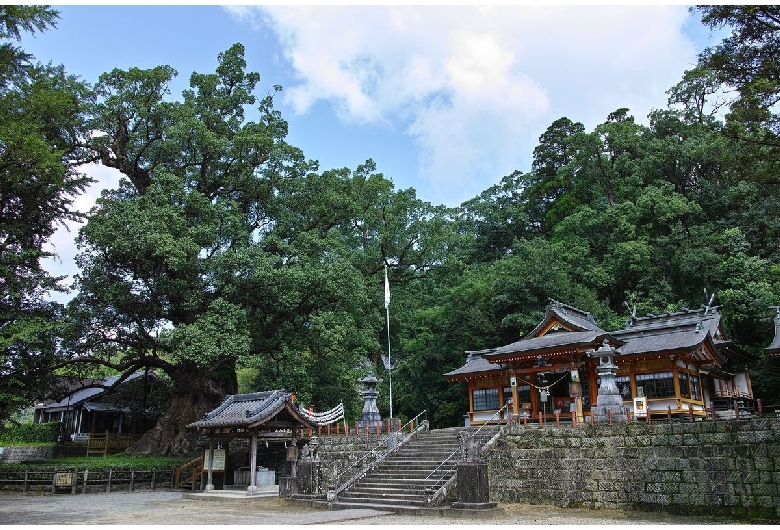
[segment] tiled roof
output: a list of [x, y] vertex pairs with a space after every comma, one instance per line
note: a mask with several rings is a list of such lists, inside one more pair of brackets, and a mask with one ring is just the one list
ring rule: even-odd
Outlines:
[[546, 308], [543, 320], [531, 331], [524, 338], [529, 339], [537, 336], [553, 319], [557, 319], [568, 325], [578, 331], [584, 331], [588, 330], [605, 333], [596, 323], [593, 317], [590, 313], [569, 305], [553, 300], [552, 299]]
[[[696, 310], [685, 309], [679, 312], [631, 318], [625, 329], [612, 332], [607, 332], [599, 328], [589, 313], [568, 305], [552, 300], [547, 307], [543, 321], [523, 339], [511, 344], [479, 352], [479, 356], [470, 355], [465, 365], [444, 375], [449, 379], [466, 377], [473, 374], [477, 375], [499, 369], [500, 365], [488, 361], [505, 361], [549, 353], [556, 354], [567, 348], [580, 350], [584, 347], [598, 347], [599, 343], [606, 338], [616, 348], [619, 356], [626, 356], [680, 351], [684, 351], [700, 361], [723, 365], [731, 357], [742, 357], [749, 354], [742, 352], [725, 339], [720, 324], [720, 316], [716, 307], [706, 306]], [[537, 337], [555, 319], [577, 331], [553, 331]], [[777, 350], [780, 354], [780, 319], [778, 319]], [[699, 348], [705, 344], [709, 344], [709, 348]], [[706, 352], [714, 352], [714, 358]]]
[[221, 428], [254, 428], [272, 421], [277, 425], [283, 424], [290, 426], [316, 427], [311, 421], [300, 413], [292, 402], [292, 394], [283, 390], [273, 390], [264, 392], [230, 395], [225, 398], [220, 406], [205, 415], [201, 420], [191, 423], [187, 427], [204, 429]]
[[485, 353], [494, 351], [496, 350], [483, 350], [480, 352], [468, 352], [469, 355], [466, 364], [455, 370], [445, 373], [444, 376], [450, 379], [454, 379], [462, 375], [473, 375], [477, 374], [503, 370], [506, 367], [502, 364], [490, 363], [483, 357]]
[[[485, 355], [488, 360], [492, 359], [503, 358], [511, 354], [520, 354], [525, 355], [541, 353], [547, 350], [568, 346], [575, 348], [591, 346], [601, 343], [604, 338], [610, 338], [604, 331], [598, 331], [588, 330], [586, 331], [578, 331], [549, 333], [540, 337], [524, 339], [508, 345], [497, 348], [491, 353]], [[620, 344], [620, 340], [611, 340], [613, 345]]]

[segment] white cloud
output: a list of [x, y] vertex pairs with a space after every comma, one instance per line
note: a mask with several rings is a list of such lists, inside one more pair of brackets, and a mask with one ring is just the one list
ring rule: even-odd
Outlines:
[[303, 115], [319, 102], [330, 103], [345, 123], [403, 126], [418, 147], [420, 182], [414, 186], [443, 202], [457, 202], [473, 196], [515, 169], [528, 170], [537, 138], [554, 119], [566, 116], [591, 128], [604, 120], [609, 112], [625, 106], [641, 121], [651, 109], [665, 106], [665, 93], [695, 61], [695, 45], [682, 34], [689, 15], [685, 6], [529, 6], [491, 7], [346, 6], [334, 7], [277, 6], [251, 8], [225, 8], [277, 35], [299, 82], [285, 89], [285, 103]]
[[[77, 250], [75, 244], [75, 239], [83, 223], [67, 222], [64, 226], [60, 226], [45, 245], [44, 250], [54, 253], [54, 257], [41, 261], [43, 268], [54, 276], [67, 276], [61, 285], [68, 286], [72, 283], [73, 277], [78, 271], [75, 261]], [[73, 205], [73, 210], [86, 213], [93, 207], [104, 189], [117, 189], [121, 175], [117, 170], [96, 164], [89, 164], [82, 167], [82, 172], [96, 180], [89, 188], [75, 198]], [[52, 294], [52, 299], [64, 303], [70, 299], [72, 295], [62, 294]]]

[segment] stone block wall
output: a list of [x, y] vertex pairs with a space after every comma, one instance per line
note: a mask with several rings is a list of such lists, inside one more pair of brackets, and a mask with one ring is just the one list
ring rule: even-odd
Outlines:
[[756, 519], [780, 520], [780, 421], [773, 418], [732, 421], [702, 421], [690, 423], [635, 423], [571, 427], [514, 427], [483, 453], [489, 469], [491, 501], [551, 504], [563, 507], [610, 508], [649, 510], [688, 514], [715, 514]]
[[318, 453], [320, 460], [321, 475], [323, 480], [324, 491], [333, 486], [337, 477], [343, 473], [348, 477], [350, 473], [357, 473], [372, 457], [368, 453], [378, 450], [384, 451], [383, 441], [387, 435], [362, 434], [360, 435], [338, 436], [323, 436], [318, 438]]

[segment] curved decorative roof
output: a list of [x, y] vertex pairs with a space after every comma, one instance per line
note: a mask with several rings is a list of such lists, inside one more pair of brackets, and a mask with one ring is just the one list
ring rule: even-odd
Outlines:
[[300, 428], [317, 428], [315, 424], [307, 417], [301, 414], [292, 401], [293, 394], [282, 390], [269, 391], [245, 394], [228, 395], [219, 407], [208, 413], [200, 420], [189, 424], [187, 427], [213, 431], [217, 430], [228, 432], [235, 429], [258, 430], [274, 430]]

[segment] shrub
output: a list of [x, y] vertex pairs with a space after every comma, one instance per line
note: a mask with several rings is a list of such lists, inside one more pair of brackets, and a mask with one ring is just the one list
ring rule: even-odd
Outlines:
[[39, 443], [56, 443], [61, 424], [59, 422], [39, 423], [33, 423], [29, 422], [21, 423], [12, 421], [5, 424], [0, 431], [0, 445], [21, 445]]

